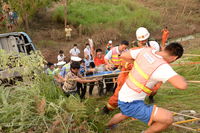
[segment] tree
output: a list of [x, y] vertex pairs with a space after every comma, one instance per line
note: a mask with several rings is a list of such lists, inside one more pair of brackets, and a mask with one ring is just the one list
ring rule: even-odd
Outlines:
[[23, 24], [25, 24], [26, 31], [27, 30], [29, 30], [29, 21], [32, 16], [36, 13], [39, 8], [41, 8], [45, 7], [53, 1], [55, 0], [8, 0], [8, 1], [12, 8], [16, 8], [15, 9], [18, 13], [21, 18], [22, 18]]

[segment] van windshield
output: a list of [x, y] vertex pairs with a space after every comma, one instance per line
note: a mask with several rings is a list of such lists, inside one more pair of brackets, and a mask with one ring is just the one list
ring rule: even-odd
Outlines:
[[28, 55], [30, 55], [31, 51], [34, 51], [34, 49], [32, 45], [30, 44], [31, 45], [26, 45], [26, 50]]

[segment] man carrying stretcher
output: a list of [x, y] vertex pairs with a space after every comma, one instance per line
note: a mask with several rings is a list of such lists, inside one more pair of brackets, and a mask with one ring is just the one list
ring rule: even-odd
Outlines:
[[[121, 66], [120, 64], [121, 69], [121, 72], [118, 77], [117, 82], [117, 88], [116, 88], [114, 93], [113, 96], [111, 96], [108, 102], [104, 108], [103, 109], [103, 113], [109, 114], [108, 113], [111, 111], [117, 108], [118, 106], [118, 94], [122, 86], [125, 82], [127, 78], [129, 72], [132, 68], [133, 67], [133, 63], [128, 62], [125, 60], [121, 60]], [[148, 40], [150, 36], [150, 35], [149, 31], [145, 28], [143, 27], [141, 27], [137, 29], [136, 33], [136, 37], [138, 41], [137, 44], [138, 47], [132, 48], [132, 50], [134, 49], [138, 49], [142, 47], [150, 47], [156, 50], [156, 51], [160, 51], [160, 47], [159, 44], [155, 41], [150, 41]], [[159, 83], [155, 85], [154, 89], [155, 91], [151, 94], [156, 93], [156, 90], [160, 87], [161, 83]], [[151, 100], [153, 99], [153, 96], [150, 96]]]
[[121, 113], [116, 114], [109, 122], [107, 126], [110, 127], [130, 117], [135, 118], [151, 126], [145, 131], [142, 133], [155, 133], [160, 132], [167, 128], [172, 124], [173, 120], [173, 116], [171, 112], [165, 109], [158, 107], [154, 105], [146, 105], [144, 102], [145, 97], [151, 94], [153, 87], [156, 83], [161, 82], [165, 83], [166, 81], [178, 89], [183, 90], [187, 88], [187, 84], [184, 78], [176, 73], [171, 67], [168, 63], [172, 63], [178, 59], [183, 55], [183, 47], [178, 43], [172, 43], [166, 46], [164, 50], [160, 52], [156, 52], [156, 51], [150, 48], [142, 48], [135, 50], [131, 50], [121, 55], [121, 58], [129, 61], [134, 60], [134, 66], [128, 76], [126, 81], [119, 92], [118, 97], [118, 103]]

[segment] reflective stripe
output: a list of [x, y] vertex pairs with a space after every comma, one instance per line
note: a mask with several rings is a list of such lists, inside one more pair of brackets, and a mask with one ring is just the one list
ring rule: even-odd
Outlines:
[[123, 61], [120, 59], [112, 59], [112, 61]]
[[138, 87], [144, 91], [145, 93], [150, 94], [152, 91], [146, 87], [142, 84], [135, 80], [135, 78], [130, 74], [132, 73], [129, 73], [129, 77], [132, 83], [134, 83], [136, 87]]
[[134, 68], [138, 71], [136, 72], [139, 72], [141, 76], [147, 80], [149, 79], [149, 76], [145, 73], [143, 71], [138, 65], [135, 60], [134, 64]]
[[118, 55], [112, 55], [112, 57], [117, 57], [118, 59]]

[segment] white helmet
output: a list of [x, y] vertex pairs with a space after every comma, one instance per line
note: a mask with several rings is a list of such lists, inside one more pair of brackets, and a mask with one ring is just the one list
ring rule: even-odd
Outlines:
[[112, 40], [111, 40], [107, 43], [112, 44]]
[[82, 60], [80, 57], [72, 56], [71, 57], [71, 61], [77, 61], [78, 62]]
[[142, 27], [141, 27], [139, 28], [138, 28], [136, 32], [136, 36], [138, 41], [143, 41], [149, 38], [150, 34], [148, 30], [146, 28]]
[[61, 66], [66, 64], [66, 62], [64, 61], [60, 61], [62, 62], [58, 62], [57, 65], [57, 66]]

